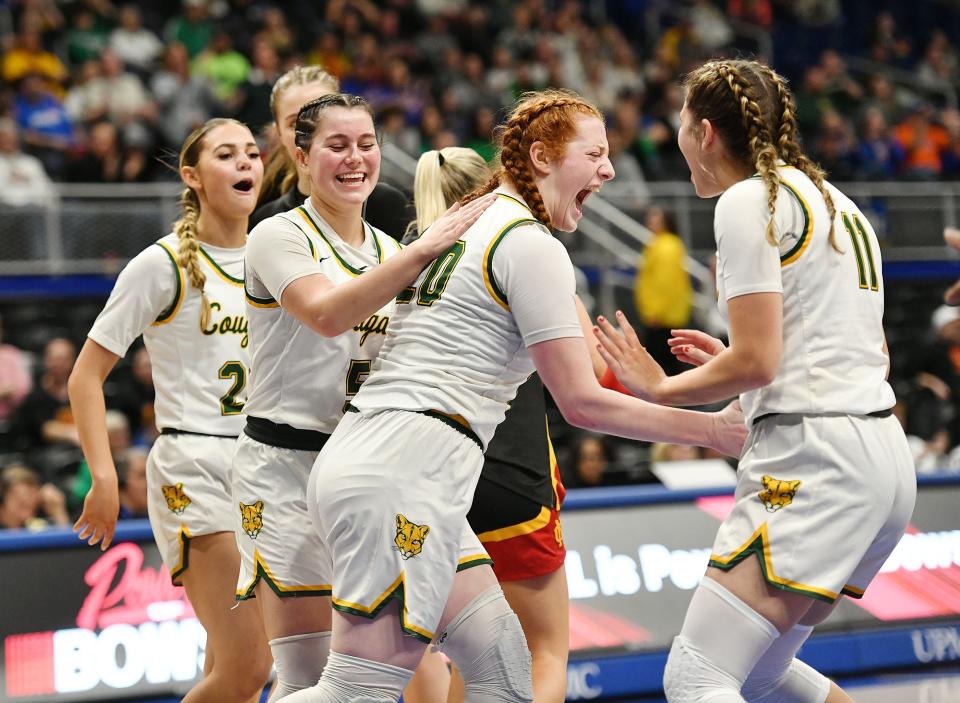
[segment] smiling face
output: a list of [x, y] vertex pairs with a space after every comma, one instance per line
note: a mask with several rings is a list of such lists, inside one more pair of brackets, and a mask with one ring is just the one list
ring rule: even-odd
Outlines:
[[320, 114], [308, 152], [297, 149], [297, 162], [300, 167], [306, 167], [310, 176], [312, 197], [334, 208], [350, 205], [361, 206], [370, 194], [378, 180], [380, 168], [380, 151], [372, 118], [368, 111], [362, 107], [331, 106], [324, 109]]
[[202, 209], [218, 212], [227, 218], [246, 217], [254, 211], [262, 180], [263, 166], [259, 149], [249, 129], [244, 125], [230, 121], [212, 128], [203, 138], [203, 143], [195, 166], [184, 166], [181, 170], [181, 175], [185, 183], [197, 193]]
[[[553, 227], [562, 231], [575, 231], [583, 214], [583, 204], [592, 193], [600, 190], [602, 184], [616, 176], [610, 160], [605, 126], [600, 119], [592, 115], [582, 115], [576, 119], [576, 130], [561, 159], [552, 161], [547, 160], [545, 175], [536, 181]], [[542, 149], [542, 143], [534, 143], [531, 147], [531, 153], [535, 155], [539, 144]]]

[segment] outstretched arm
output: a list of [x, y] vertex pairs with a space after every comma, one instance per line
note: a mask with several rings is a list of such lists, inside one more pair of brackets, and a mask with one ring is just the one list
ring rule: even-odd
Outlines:
[[699, 405], [728, 399], [742, 393], [771, 383], [779, 368], [782, 355], [782, 293], [757, 293], [735, 297], [728, 301], [731, 344], [700, 366], [674, 376], [667, 376], [639, 341], [633, 329], [620, 312], [617, 316], [620, 331], [603, 318], [598, 319], [597, 335], [601, 343], [601, 354], [624, 385], [637, 395], [657, 403], [676, 406]]
[[545, 341], [528, 347], [537, 370], [568, 423], [582, 428], [639, 440], [664, 442], [712, 447], [730, 456], [739, 457], [746, 435], [746, 428], [738, 408], [733, 404], [719, 413], [702, 413], [659, 406], [603, 388], [597, 382], [582, 340], [576, 336]]
[[336, 336], [348, 330], [380, 309], [417, 278], [426, 266], [452, 246], [495, 200], [495, 195], [489, 194], [462, 207], [456, 203], [420, 237], [402, 251], [378, 266], [351, 280], [336, 286], [323, 274], [312, 274], [293, 281], [283, 291], [280, 304], [306, 326], [326, 337]]

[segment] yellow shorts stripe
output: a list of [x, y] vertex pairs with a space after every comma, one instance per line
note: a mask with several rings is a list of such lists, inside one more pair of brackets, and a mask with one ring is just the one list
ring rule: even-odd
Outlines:
[[546, 507], [541, 507], [539, 514], [533, 518], [524, 522], [506, 527], [488, 531], [477, 535], [478, 539], [482, 542], [499, 542], [523, 535], [529, 534], [537, 531], [549, 524], [551, 513], [550, 509]]

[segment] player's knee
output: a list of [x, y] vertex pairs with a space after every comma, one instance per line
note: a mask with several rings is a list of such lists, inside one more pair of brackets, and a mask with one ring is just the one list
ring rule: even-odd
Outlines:
[[273, 703], [296, 691], [313, 686], [320, 678], [329, 654], [331, 632], [316, 632], [273, 639], [269, 642], [277, 672], [277, 681], [268, 703]]
[[743, 685], [742, 692], [743, 697], [752, 703], [824, 703], [830, 689], [830, 680], [799, 659], [793, 659], [787, 667], [776, 672], [754, 671]]
[[481, 593], [457, 615], [437, 641], [437, 649], [444, 652], [458, 668], [464, 680], [466, 699], [478, 703], [529, 703], [533, 701], [531, 656], [519, 620], [508, 605], [498, 585]]
[[674, 639], [668, 658], [663, 677], [664, 690], [668, 703], [703, 703], [709, 700], [739, 701], [739, 681], [693, 648], [681, 635]]

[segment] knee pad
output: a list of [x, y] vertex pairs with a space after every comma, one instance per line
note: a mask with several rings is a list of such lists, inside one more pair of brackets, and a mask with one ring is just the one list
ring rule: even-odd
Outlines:
[[316, 632], [273, 639], [269, 642], [277, 674], [277, 682], [267, 703], [275, 703], [293, 692], [315, 685], [319, 680], [328, 658], [331, 632]]
[[413, 672], [402, 668], [350, 656], [333, 651], [329, 655], [328, 661], [320, 680], [315, 686], [292, 693], [284, 699], [284, 703], [397, 703]]
[[533, 703], [531, 658], [524, 634], [518, 619], [507, 603], [498, 585], [483, 592], [467, 605], [451, 622], [435, 643], [435, 649], [446, 654], [459, 670], [464, 682], [466, 699], [472, 703]]
[[664, 689], [669, 703], [742, 703], [741, 687], [759, 659], [775, 640], [779, 634], [775, 627], [746, 604], [713, 580], [704, 578], [696, 591], [687, 612], [682, 631], [674, 640], [664, 674]]
[[760, 676], [756, 682], [752, 673], [742, 688], [743, 697], [750, 703], [824, 703], [830, 693], [830, 680], [810, 665], [797, 659], [792, 659], [778, 678], [766, 681], [765, 685], [761, 685]]

